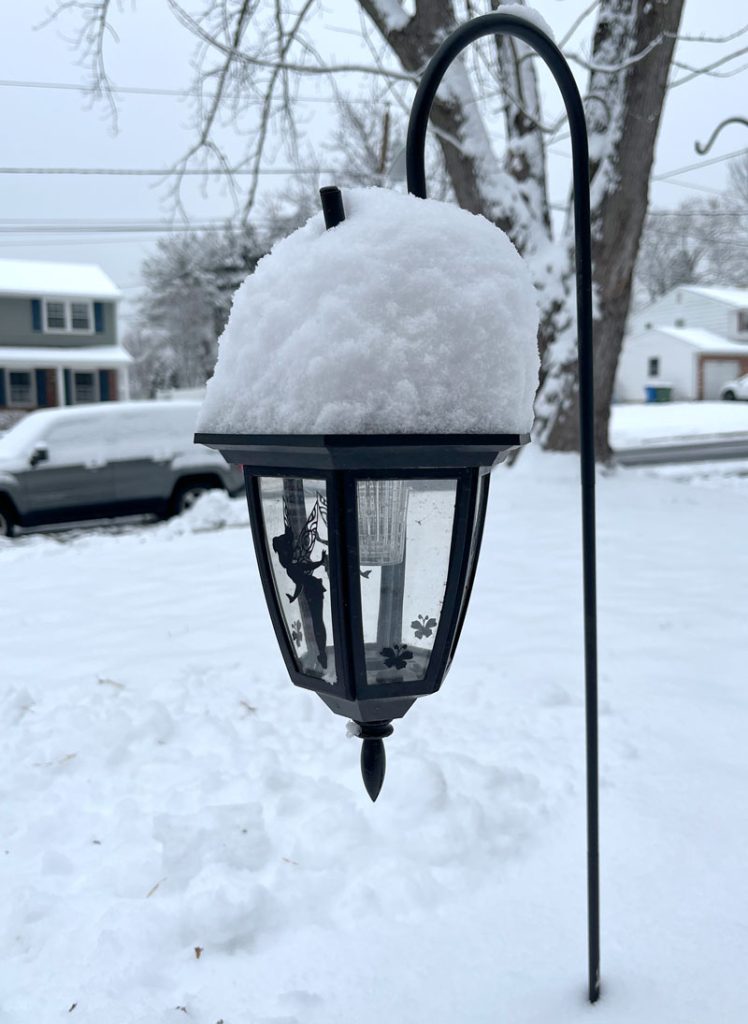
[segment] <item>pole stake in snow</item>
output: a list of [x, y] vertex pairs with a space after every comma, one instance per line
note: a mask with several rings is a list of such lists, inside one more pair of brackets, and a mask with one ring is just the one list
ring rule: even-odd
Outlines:
[[588, 937], [588, 993], [591, 1004], [600, 996], [600, 921], [599, 888], [597, 623], [596, 592], [595, 462], [593, 359], [593, 326], [589, 152], [584, 106], [569, 64], [551, 37], [539, 27], [536, 12], [515, 7], [511, 12], [502, 10], [475, 18], [454, 30], [441, 44], [424, 71], [412, 105], [406, 147], [408, 191], [426, 199], [425, 144], [430, 111], [440, 82], [451, 64], [468, 45], [484, 37], [506, 35], [520, 39], [543, 58], [563, 96], [569, 122], [572, 147], [577, 295], [578, 371], [582, 505], [587, 797]]

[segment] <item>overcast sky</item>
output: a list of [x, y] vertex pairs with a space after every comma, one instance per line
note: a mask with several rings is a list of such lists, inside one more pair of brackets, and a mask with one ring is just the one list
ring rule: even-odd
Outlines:
[[[57, 167], [162, 168], [175, 163], [192, 139], [188, 101], [175, 96], [119, 96], [119, 132], [115, 136], [103, 105], [92, 105], [81, 91], [22, 87], [8, 82], [83, 83], [86, 79], [64, 35], [64, 22], [39, 29], [54, 0], [5, 1], [0, 19], [0, 88], [3, 144], [0, 168]], [[62, 236], [28, 234], [35, 221], [167, 221], [172, 213], [165, 186], [152, 178], [10, 175], [0, 173], [0, 256], [100, 263], [130, 300], [137, 294], [142, 260], [155, 246], [155, 235], [122, 234]], [[686, 197], [706, 194], [693, 188], [721, 189], [727, 182], [727, 162], [701, 165], [693, 141], [706, 139], [718, 121], [729, 115], [747, 116], [748, 51], [718, 69], [720, 74], [747, 69], [729, 77], [700, 77], [670, 91], [661, 128], [654, 177], [691, 164], [699, 165], [693, 171], [653, 183], [651, 201], [671, 207]], [[165, 0], [128, 1], [114, 18], [120, 40], [107, 43], [107, 63], [117, 86], [139, 86], [183, 90], [189, 86], [193, 38], [175, 22]], [[683, 34], [717, 36], [738, 31], [748, 20], [748, 8], [735, 0], [686, 0]], [[334, 120], [329, 88], [321, 78], [304, 84], [304, 148], [324, 165]], [[369, 60], [352, 33], [358, 24], [358, 5], [351, 0], [324, 3], [328, 28], [321, 42], [329, 56]], [[230, 217], [233, 205], [224, 188], [212, 183], [207, 198], [193, 179], [183, 195], [191, 221]], [[748, 46], [748, 34], [725, 44], [698, 42], [678, 44], [677, 59], [700, 67]], [[536, 5], [560, 39], [589, 0], [536, 0]], [[568, 190], [569, 160], [561, 143], [549, 161], [553, 201], [562, 201]], [[719, 156], [748, 148], [748, 128], [737, 126], [726, 129], [709, 156]], [[593, 23], [590, 16], [573, 38], [574, 48], [587, 48]], [[543, 83], [548, 120], [560, 112], [560, 99]], [[283, 188], [283, 179], [269, 176], [262, 181], [265, 192]], [[366, 88], [351, 77], [345, 87], [353, 92]], [[278, 153], [275, 166], [287, 166], [289, 160]], [[26, 228], [25, 233], [9, 234], [8, 226]]]

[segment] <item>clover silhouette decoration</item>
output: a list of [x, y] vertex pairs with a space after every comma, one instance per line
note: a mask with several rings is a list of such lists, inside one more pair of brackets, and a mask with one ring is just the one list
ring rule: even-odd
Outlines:
[[411, 622], [411, 627], [414, 631], [417, 639], [427, 638], [431, 636], [434, 628], [437, 626], [437, 619], [424, 615], [418, 615], [416, 619]]
[[408, 661], [413, 658], [413, 652], [407, 649], [407, 644], [393, 644], [393, 646], [383, 648], [380, 654], [384, 659], [384, 663], [387, 668], [402, 669], [406, 667]]
[[303, 637], [302, 624], [300, 620], [297, 620], [291, 624], [291, 636], [297, 647], [300, 647], [302, 642]]

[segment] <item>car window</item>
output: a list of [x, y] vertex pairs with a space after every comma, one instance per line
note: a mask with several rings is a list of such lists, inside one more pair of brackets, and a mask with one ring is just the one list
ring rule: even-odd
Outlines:
[[193, 444], [194, 425], [197, 417], [197, 408], [155, 407], [119, 410], [116, 416], [111, 417], [107, 441], [107, 451], [111, 459], [141, 458], [172, 458], [175, 454], [190, 449]]
[[45, 414], [32, 413], [15, 425], [0, 438], [0, 458], [13, 457], [27, 454], [41, 437], [44, 431], [44, 424], [46, 420]]
[[78, 418], [70, 418], [51, 425], [38, 440], [48, 447], [50, 464], [67, 464], [81, 462], [85, 463], [91, 459], [100, 457], [103, 453], [102, 422], [96, 417], [87, 416]]

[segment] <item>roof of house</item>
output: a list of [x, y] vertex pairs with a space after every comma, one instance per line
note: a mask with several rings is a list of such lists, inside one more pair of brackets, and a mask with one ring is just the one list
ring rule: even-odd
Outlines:
[[90, 264], [64, 263], [13, 259], [0, 259], [0, 295], [43, 297], [75, 297], [115, 301], [121, 297], [121, 293], [114, 283], [98, 265]]
[[12, 365], [22, 367], [52, 368], [63, 367], [112, 368], [132, 363], [132, 357], [121, 347], [114, 345], [102, 345], [98, 346], [44, 347], [0, 347], [0, 363], [7, 368]]
[[684, 290], [698, 294], [733, 307], [743, 307], [748, 308], [748, 289], [711, 287], [703, 286], [687, 285], [689, 286], [682, 286]]
[[657, 326], [652, 328], [650, 333], [656, 332], [670, 336], [686, 343], [699, 351], [726, 354], [740, 354], [748, 357], [748, 343], [730, 341], [712, 332], [699, 328], [682, 328], [663, 326]]

